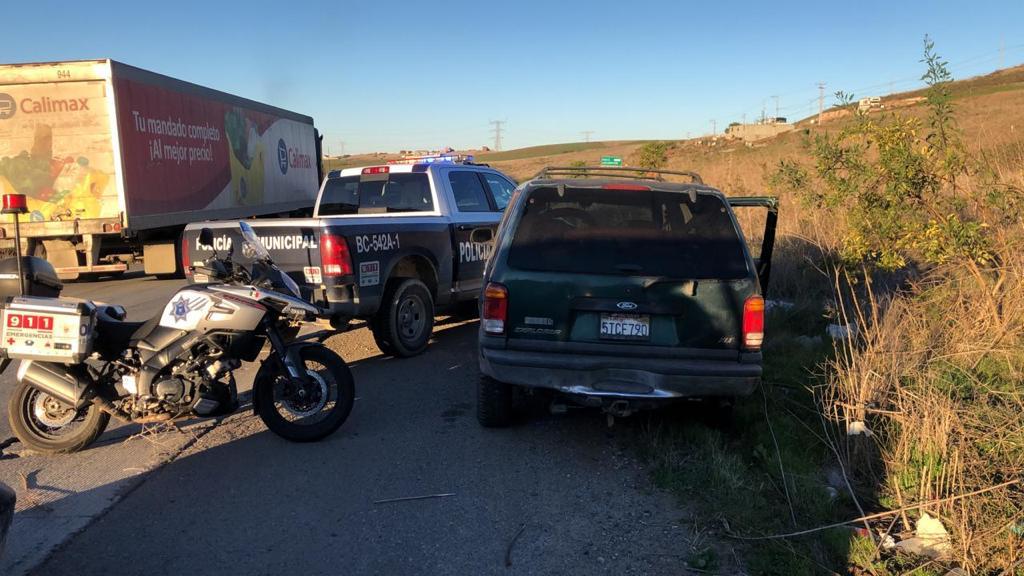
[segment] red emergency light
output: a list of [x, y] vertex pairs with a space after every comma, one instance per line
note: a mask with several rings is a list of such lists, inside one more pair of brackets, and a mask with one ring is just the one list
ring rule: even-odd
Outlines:
[[389, 166], [375, 166], [373, 167], [367, 167], [362, 170], [362, 174], [366, 175], [373, 174], [380, 174], [389, 173]]
[[3, 205], [2, 210], [2, 214], [23, 214], [28, 212], [26, 195], [22, 194], [4, 194], [2, 200]]

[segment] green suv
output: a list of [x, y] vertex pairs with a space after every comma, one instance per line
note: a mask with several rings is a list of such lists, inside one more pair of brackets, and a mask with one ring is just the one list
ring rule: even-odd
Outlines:
[[[764, 303], [777, 217], [777, 199], [768, 197], [726, 197], [693, 173], [627, 168], [547, 168], [515, 190], [497, 234], [494, 252], [485, 269], [479, 341], [478, 419], [483, 426], [509, 425], [518, 391], [546, 388], [565, 395], [585, 406], [600, 407], [616, 417], [682, 398], [730, 398], [751, 393], [761, 378]], [[767, 209], [758, 259], [752, 257], [734, 211], [738, 207]], [[666, 182], [664, 176], [686, 176], [691, 182]]]

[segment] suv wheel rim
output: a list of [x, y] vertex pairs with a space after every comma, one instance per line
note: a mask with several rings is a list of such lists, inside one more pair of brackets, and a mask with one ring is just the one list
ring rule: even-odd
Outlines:
[[423, 303], [418, 297], [410, 295], [404, 298], [400, 303], [398, 311], [398, 330], [402, 339], [407, 342], [417, 340], [421, 335], [426, 323]]

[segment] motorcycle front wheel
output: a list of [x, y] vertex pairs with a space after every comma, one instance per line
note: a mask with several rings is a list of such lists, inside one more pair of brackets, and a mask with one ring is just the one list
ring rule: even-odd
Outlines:
[[10, 424], [16, 436], [27, 447], [38, 452], [49, 454], [78, 452], [92, 443], [106, 429], [110, 416], [95, 405], [90, 405], [77, 410], [60, 402], [48, 394], [24, 382], [18, 382], [10, 398], [8, 408]]
[[298, 442], [311, 442], [320, 440], [337, 430], [348, 418], [354, 402], [354, 383], [350, 371], [344, 361], [335, 353], [321, 345], [307, 345], [297, 351], [308, 379], [300, 380], [291, 377], [280, 360], [275, 358], [264, 363], [257, 375], [254, 384], [254, 397], [257, 414], [271, 431], [288, 440]]

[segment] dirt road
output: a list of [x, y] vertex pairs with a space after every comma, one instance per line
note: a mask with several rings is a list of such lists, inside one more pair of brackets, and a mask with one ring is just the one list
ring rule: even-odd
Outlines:
[[[0, 572], [44, 574], [318, 574], [680, 574], [686, 550], [687, 513], [649, 485], [648, 475], [619, 435], [628, 433], [628, 425], [609, 429], [600, 413], [578, 410], [562, 416], [538, 416], [510, 430], [483, 430], [475, 422], [476, 322], [442, 325], [426, 355], [404, 361], [381, 357], [365, 328], [337, 336], [327, 343], [351, 363], [357, 386], [357, 402], [351, 418], [332, 438], [316, 444], [292, 444], [273, 436], [251, 412], [240, 412], [219, 423], [201, 421], [179, 431], [136, 436], [137, 428], [109, 431], [98, 446], [77, 455], [54, 458], [28, 456], [0, 461], [0, 480], [18, 487], [21, 502], [7, 558], [0, 562]], [[392, 502], [382, 500], [438, 494], [450, 496]], [[157, 299], [155, 289], [151, 298], [140, 295], [136, 310]], [[240, 388], [248, 388], [252, 374], [239, 378]]]

